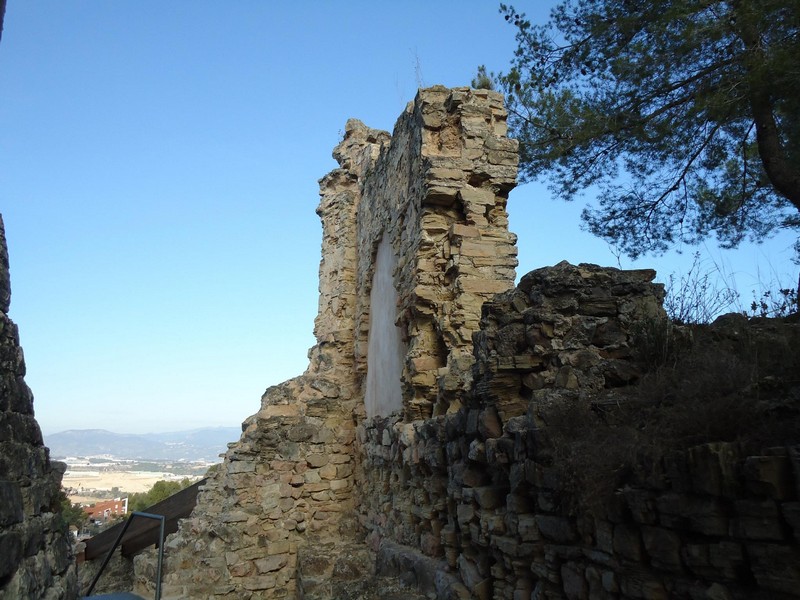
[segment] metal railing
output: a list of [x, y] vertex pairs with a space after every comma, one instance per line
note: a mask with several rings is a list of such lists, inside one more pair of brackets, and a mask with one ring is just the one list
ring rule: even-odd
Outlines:
[[100, 568], [94, 578], [85, 596], [90, 596], [104, 570], [110, 561], [114, 552], [122, 540], [128, 528], [134, 519], [138, 517], [159, 520], [160, 522], [160, 534], [158, 544], [158, 558], [155, 595], [155, 600], [160, 600], [161, 594], [161, 585], [165, 532], [166, 516], [142, 512], [133, 512], [126, 522], [110, 550], [108, 552]]

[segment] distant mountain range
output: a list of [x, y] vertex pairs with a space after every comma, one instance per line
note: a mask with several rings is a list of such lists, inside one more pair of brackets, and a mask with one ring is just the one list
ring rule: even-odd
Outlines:
[[71, 430], [45, 436], [45, 444], [49, 447], [52, 458], [83, 457], [108, 455], [118, 459], [206, 461], [217, 462], [219, 455], [227, 450], [227, 444], [239, 440], [241, 433], [241, 427], [217, 427], [197, 429], [187, 431], [147, 434], [120, 434], [101, 429]]

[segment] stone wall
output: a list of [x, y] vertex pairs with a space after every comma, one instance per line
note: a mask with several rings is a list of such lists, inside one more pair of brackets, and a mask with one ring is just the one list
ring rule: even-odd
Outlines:
[[[320, 548], [333, 541], [341, 546], [358, 531], [355, 525], [355, 426], [366, 414], [364, 399], [370, 324], [370, 293], [375, 274], [375, 256], [382, 240], [387, 245], [396, 268], [391, 275], [400, 300], [393, 320], [401, 333], [403, 381], [397, 381], [405, 414], [410, 418], [426, 417], [458, 408], [460, 393], [469, 387], [472, 363], [471, 336], [477, 330], [481, 304], [496, 293], [512, 288], [516, 262], [515, 237], [507, 232], [506, 199], [516, 175], [516, 143], [505, 138], [505, 114], [499, 93], [437, 87], [421, 91], [398, 121], [392, 136], [351, 119], [334, 155], [340, 166], [321, 180], [319, 213], [323, 229], [319, 311], [315, 324], [316, 345], [309, 351], [310, 365], [303, 375], [265, 391], [260, 411], [245, 422], [242, 438], [230, 446], [222, 465], [200, 493], [195, 511], [168, 540], [165, 571], [166, 597], [278, 598], [312, 594], [315, 581], [309, 564], [300, 590], [296, 576], [301, 548]], [[142, 555], [135, 560], [137, 588], [144, 593], [151, 589], [156, 567], [153, 555]]]
[[[662, 457], [646, 477], [630, 477], [624, 486], [577, 509], [563, 494], [564, 467], [554, 463], [553, 435], [546, 418], [547, 408], [566, 402], [586, 409], [639, 378], [642, 369], [634, 358], [639, 326], [661, 320], [662, 287], [650, 284], [653, 271], [622, 271], [564, 264], [523, 276], [518, 288], [484, 305], [481, 333], [475, 336], [476, 382], [462, 410], [440, 417], [412, 422], [397, 417], [367, 421], [358, 427], [359, 469], [356, 474], [363, 487], [358, 511], [362, 525], [370, 531], [367, 539], [387, 573], [398, 571], [392, 559], [404, 545], [405, 568], [415, 570], [415, 580], [441, 598], [521, 599], [667, 599], [800, 598], [800, 447], [774, 446], [755, 453], [738, 443], [708, 443]], [[607, 439], [608, 447], [584, 447], [584, 452], [608, 453], [621, 439]], [[786, 342], [787, 350], [799, 341], [800, 330], [793, 327], [794, 342]]]
[[34, 417], [33, 396], [24, 381], [25, 367], [17, 326], [9, 319], [10, 287], [8, 257], [3, 224], [0, 216], [0, 334], [0, 599], [71, 599], [77, 597], [77, 579], [69, 535], [59, 513], [59, 490], [65, 464], [50, 461], [48, 449], [44, 445], [39, 427]]
[[[775, 443], [757, 451], [735, 444], [704, 444], [654, 458], [650, 477], [633, 477], [581, 505], [569, 496], [559, 452], [567, 435], [590, 438], [583, 420], [572, 424], [562, 407], [609, 414], [619, 397], [644, 375], [635, 347], [643, 327], [664, 322], [663, 287], [653, 283], [653, 270], [627, 271], [566, 263], [528, 273], [514, 289], [515, 237], [507, 231], [506, 200], [516, 178], [517, 143], [507, 138], [502, 96], [491, 91], [436, 87], [422, 90], [400, 117], [391, 136], [351, 119], [334, 155], [340, 166], [321, 180], [319, 214], [323, 228], [319, 310], [306, 373], [265, 391], [259, 412], [245, 422], [241, 439], [229, 447], [222, 465], [199, 494], [197, 508], [166, 543], [165, 598], [300, 598], [318, 600], [417, 596], [397, 589], [397, 581], [435, 598], [521, 599], [796, 598], [800, 587], [798, 544], [798, 447]], [[137, 589], [147, 593], [156, 571], [153, 554], [135, 558]], [[582, 456], [612, 454], [623, 442], [613, 438], [582, 445]], [[395, 576], [394, 584], [370, 578]]]

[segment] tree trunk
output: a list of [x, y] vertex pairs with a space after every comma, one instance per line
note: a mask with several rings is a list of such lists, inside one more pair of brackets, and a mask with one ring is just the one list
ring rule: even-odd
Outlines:
[[2, 38], [2, 34], [4, 18], [4, 15], [6, 7], [6, 0], [0, 0], [0, 39]]
[[774, 188], [791, 202], [800, 212], [800, 173], [793, 169], [788, 160], [786, 152], [781, 142], [767, 90], [750, 90], [750, 100], [756, 127], [756, 136], [759, 154], [768, 177]]
[[800, 173], [790, 163], [779, 132], [774, 113], [771, 81], [773, 76], [763, 68], [768, 62], [762, 42], [762, 38], [752, 14], [739, 1], [734, 3], [738, 33], [746, 49], [744, 66], [748, 74], [748, 94], [755, 125], [758, 150], [766, 173], [775, 190], [787, 199], [800, 211]]

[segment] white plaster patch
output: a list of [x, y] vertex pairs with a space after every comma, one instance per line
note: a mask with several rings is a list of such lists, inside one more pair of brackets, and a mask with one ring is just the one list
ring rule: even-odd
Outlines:
[[388, 240], [384, 236], [378, 247], [370, 296], [370, 321], [367, 356], [367, 369], [365, 399], [366, 417], [370, 418], [377, 416], [387, 416], [402, 409], [402, 394], [401, 379], [403, 362], [406, 352], [400, 329], [395, 324], [398, 307], [398, 294], [394, 284], [393, 273], [397, 263], [397, 259]]

